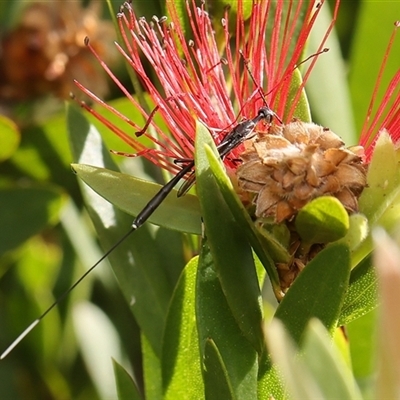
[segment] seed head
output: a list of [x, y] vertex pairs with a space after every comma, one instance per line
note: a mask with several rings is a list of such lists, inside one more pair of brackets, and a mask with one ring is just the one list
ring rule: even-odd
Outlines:
[[303, 206], [315, 198], [325, 195], [330, 195], [339, 199], [350, 214], [358, 210], [357, 200], [366, 185], [366, 168], [363, 162], [363, 148], [359, 146], [346, 148], [340, 137], [330, 130], [313, 123], [305, 123], [298, 120], [285, 125], [272, 127], [270, 132], [258, 136], [241, 156], [243, 162], [237, 170], [237, 174], [239, 186], [243, 191], [251, 193], [256, 207], [255, 212], [256, 217], [273, 217], [276, 222], [290, 221]]

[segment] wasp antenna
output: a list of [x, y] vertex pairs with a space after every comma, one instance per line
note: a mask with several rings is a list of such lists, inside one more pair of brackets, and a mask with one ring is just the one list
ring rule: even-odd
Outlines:
[[82, 280], [105, 259], [132, 233], [138, 228], [133, 223], [131, 229], [109, 249], [94, 265], [90, 268], [68, 289], [59, 297], [54, 302], [46, 311], [29, 325], [11, 344], [0, 356], [0, 360], [3, 360], [19, 343], [21, 341], [35, 328], [44, 317], [66, 297], [75, 287], [79, 285]]
[[312, 54], [305, 59], [300, 61], [299, 63], [295, 65], [294, 69], [296, 69], [297, 68], [311, 59], [329, 51], [329, 48], [323, 48], [323, 49], [317, 52]]
[[[245, 58], [242, 50], [239, 50], [239, 53], [243, 59], [244, 63], [245, 66], [250, 77], [257, 89], [265, 105], [269, 110], [270, 108], [270, 107], [266, 99], [265, 95], [259, 85], [256, 81], [248, 65], [249, 61]], [[274, 113], [280, 123], [282, 121], [279, 119], [275, 113]]]
[[27, 335], [37, 326], [41, 319], [42, 318], [39, 318], [34, 321], [24, 330], [0, 356], [0, 360], [3, 360]]

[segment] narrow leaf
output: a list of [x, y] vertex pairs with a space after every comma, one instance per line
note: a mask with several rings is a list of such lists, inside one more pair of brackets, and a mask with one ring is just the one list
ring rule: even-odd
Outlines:
[[227, 400], [235, 398], [229, 379], [227, 371], [220, 353], [212, 338], [205, 341], [204, 352], [204, 369], [205, 397], [210, 400], [214, 399], [216, 400], [225, 399]]
[[118, 400], [138, 400], [142, 399], [142, 398], [135, 383], [132, 378], [129, 374], [118, 362], [113, 359], [113, 364], [114, 374], [116, 382], [117, 388]]
[[[357, 143], [358, 139], [356, 131], [348, 82], [348, 66], [342, 55], [339, 41], [337, 35], [335, 28], [330, 34], [325, 44], [329, 51], [319, 56], [318, 61], [313, 68], [307, 82], [307, 95], [310, 101], [313, 116], [313, 120], [329, 128], [336, 133], [349, 145], [353, 145]], [[331, 9], [326, 4], [319, 9], [319, 14], [310, 33], [307, 49], [307, 55], [315, 54], [327, 29], [332, 21]], [[344, 15], [347, 12], [343, 10]], [[326, 74], [329, 70], [329, 76]]]
[[305, 334], [304, 343], [302, 347], [302, 356], [306, 365], [320, 389], [322, 394], [322, 398], [329, 399], [361, 399], [361, 394], [357, 387], [351, 372], [344, 362], [337, 350], [332, 344], [332, 342], [326, 330], [318, 320], [312, 319], [308, 325]]
[[[161, 185], [139, 179], [129, 175], [102, 168], [81, 164], [72, 164], [73, 171], [87, 184], [100, 195], [123, 211], [131, 215], [135, 216], [139, 213], [161, 188]], [[149, 222], [179, 231], [196, 234], [201, 234], [200, 224], [201, 218], [199, 206], [196, 196], [190, 195], [186, 195], [178, 198], [175, 189], [163, 202], [162, 206], [157, 209], [149, 219]]]
[[161, 364], [161, 360], [154, 351], [150, 343], [143, 333], [141, 336], [141, 343], [143, 362], [143, 375], [144, 385], [145, 399], [159, 400], [163, 399]]
[[168, 312], [164, 334], [162, 357], [162, 373], [164, 396], [165, 399], [198, 399], [203, 397], [204, 390], [201, 375], [201, 368], [198, 339], [196, 327], [195, 310], [195, 290], [198, 259], [194, 258], [187, 265], [183, 271], [174, 292]]
[[282, 375], [285, 386], [293, 398], [322, 399], [358, 399], [362, 397], [357, 389], [352, 376], [348, 368], [344, 363], [339, 354], [332, 345], [331, 339], [322, 325], [318, 320], [312, 319], [307, 326], [303, 345], [300, 352], [293, 342], [280, 320], [273, 320], [266, 330], [268, 345], [271, 351], [272, 357]]
[[338, 323], [339, 326], [348, 324], [354, 320], [366, 314], [378, 306], [378, 292], [376, 272], [372, 264], [372, 260], [371, 256], [367, 256], [355, 269], [352, 270], [350, 278], [349, 285], [345, 298]]
[[199, 124], [196, 137], [196, 168], [197, 186], [200, 204], [205, 225], [206, 233], [223, 291], [230, 306], [233, 314], [243, 333], [252, 344], [257, 351], [261, 352], [263, 340], [261, 329], [262, 314], [260, 305], [261, 301], [261, 295], [251, 249], [243, 233], [242, 228], [234, 219], [219, 190], [209, 166], [204, 144], [211, 144], [212, 140], [208, 132], [203, 126]]
[[[352, 98], [352, 102], [358, 130], [360, 131], [365, 119], [375, 83], [377, 78], [379, 69], [383, 61], [387, 45], [394, 28], [393, 24], [398, 17], [399, 9], [397, 3], [381, 1], [362, 1], [360, 4], [360, 9], [357, 20], [353, 21], [355, 24], [354, 34], [352, 38], [349, 64], [351, 66], [349, 77], [349, 81]], [[376, 106], [380, 104], [384, 92], [390, 80], [398, 70], [399, 66], [398, 57], [400, 50], [400, 41], [396, 40], [388, 60], [378, 92], [378, 97], [376, 102]]]
[[345, 245], [339, 244], [334, 244], [320, 252], [304, 269], [296, 279], [283, 299], [276, 312], [275, 317], [283, 321], [284, 325], [297, 344], [300, 342], [306, 326], [309, 320], [313, 317], [317, 318], [321, 321], [328, 331], [332, 333], [337, 323], [348, 285], [350, 274], [350, 254], [348, 249]]
[[[274, 362], [282, 377], [283, 385], [288, 392], [295, 398], [302, 399], [323, 399], [322, 394], [303, 360], [298, 358], [298, 349], [282, 323], [278, 319], [274, 319], [267, 326], [265, 330], [268, 348], [270, 349], [271, 355]], [[280, 393], [278, 399], [291, 398], [286, 394]], [[277, 398], [275, 394], [273, 392], [274, 398]]]
[[[369, 220], [373, 219], [375, 223], [385, 209], [382, 209], [382, 205], [387, 207], [388, 195], [400, 185], [400, 177], [398, 173], [398, 162], [396, 154], [395, 146], [388, 133], [382, 133], [377, 141], [371, 161], [368, 167], [367, 180], [368, 185], [364, 190], [359, 200], [360, 211], [367, 216]], [[382, 176], [385, 180], [382, 185]]]
[[[235, 194], [233, 186], [223, 169], [222, 164], [215, 154], [215, 150], [207, 146], [205, 149], [208, 160], [210, 164], [210, 168], [213, 173], [222, 195], [235, 219], [238, 222], [245, 233], [247, 239], [257, 254], [265, 269], [270, 279], [277, 298], [281, 298], [282, 295], [279, 283], [279, 278], [273, 261], [266, 250], [269, 246], [265, 243], [269, 240], [265, 237], [263, 237], [255, 227], [253, 222], [237, 195]], [[276, 249], [275, 243], [270, 243], [270, 247], [275, 247]]]
[[[294, 116], [304, 122], [310, 122], [312, 121], [310, 108], [307, 96], [304, 89], [302, 89], [300, 97], [296, 105], [294, 112]], [[298, 68], [294, 72], [290, 84], [290, 89], [287, 103], [284, 118], [286, 117], [286, 113], [290, 109], [294, 99], [298, 92], [299, 88], [303, 81], [302, 76]]]
[[346, 339], [349, 344], [351, 359], [351, 365], [354, 376], [359, 382], [362, 382], [362, 390], [365, 393], [374, 389], [376, 380], [377, 330], [377, 309], [353, 321], [346, 326]]
[[[215, 385], [219, 379], [227, 379], [224, 383], [225, 389], [230, 388], [228, 392], [232, 392], [237, 399], [256, 399], [257, 387], [258, 360], [257, 353], [252, 345], [244, 335], [239, 327], [232, 310], [225, 297], [219, 277], [219, 273], [214, 261], [214, 255], [210, 250], [206, 241], [204, 239], [200, 255], [197, 278], [196, 311], [197, 325], [202, 361], [206, 356], [206, 347], [210, 339], [214, 343], [221, 357], [223, 365], [213, 365], [216, 369], [211, 369], [212, 364], [208, 364], [208, 369], [203, 372], [206, 393], [219, 390]], [[221, 378], [221, 368], [227, 370]], [[223, 378], [226, 373], [227, 378]]]

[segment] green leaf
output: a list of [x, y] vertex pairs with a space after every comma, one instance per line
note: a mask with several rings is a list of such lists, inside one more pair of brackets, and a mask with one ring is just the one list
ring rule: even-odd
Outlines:
[[274, 263], [266, 249], [272, 247], [276, 248], [275, 244], [268, 238], [262, 236], [256, 228], [247, 211], [238, 197], [235, 192], [232, 183], [226, 174], [219, 158], [215, 153], [217, 149], [213, 149], [206, 145], [205, 149], [210, 168], [215, 178], [222, 195], [231, 212], [245, 233], [247, 239], [255, 251], [263, 265], [271, 281], [273, 289], [277, 298], [281, 298], [282, 295], [280, 287], [278, 274]]
[[[168, 279], [175, 286], [186, 263], [188, 258], [187, 254], [184, 253], [184, 247], [189, 245], [189, 242], [192, 238], [193, 242], [197, 244], [198, 237], [194, 236], [190, 237], [189, 236], [183, 237], [179, 232], [170, 230], [165, 228], [159, 228], [157, 231], [155, 236], [157, 248], [154, 250], [163, 255], [163, 267], [167, 273]], [[197, 245], [192, 251], [197, 251]]]
[[[263, 245], [263, 251], [267, 253], [271, 257], [274, 262], [287, 263], [291, 260], [291, 255], [288, 250], [290, 242], [290, 232], [288, 228], [284, 223], [280, 224], [276, 224], [272, 219], [264, 218], [259, 218], [255, 221], [252, 221], [251, 225], [262, 237], [261, 241]], [[272, 274], [277, 274], [275, 266], [273, 263]], [[252, 244], [253, 248], [256, 245]]]
[[[367, 182], [367, 186], [364, 190], [359, 200], [359, 209], [368, 219], [370, 232], [374, 226], [381, 226], [390, 231], [395, 230], [400, 220], [400, 177], [397, 151], [390, 137], [387, 132], [382, 132], [376, 143], [372, 159], [368, 167]], [[372, 251], [373, 247], [371, 238], [369, 235], [353, 252], [352, 257], [353, 261], [353, 265], [356, 265]]]
[[[72, 164], [72, 168], [78, 176], [82, 180], [100, 195], [123, 211], [131, 215], [136, 216], [154, 196], [159, 191], [162, 186], [157, 184], [139, 179], [129, 175], [110, 170], [82, 164]], [[173, 190], [158, 209], [149, 217], [149, 222], [171, 229], [194, 234], [201, 234], [201, 216], [197, 197], [189, 194], [181, 197], [177, 197], [177, 191]]]
[[323, 196], [313, 200], [304, 206], [299, 212], [295, 221], [296, 230], [300, 236], [307, 244], [322, 243], [327, 243], [335, 241], [345, 236], [349, 228], [349, 217], [341, 202], [336, 198], [329, 196]]
[[[218, 380], [224, 379], [223, 388], [234, 394], [234, 398], [241, 399], [256, 399], [257, 387], [258, 355], [253, 346], [243, 334], [239, 326], [231, 307], [228, 302], [220, 280], [218, 268], [215, 264], [214, 255], [209, 249], [207, 240], [204, 239], [200, 255], [197, 278], [196, 311], [197, 324], [202, 362], [207, 357], [206, 350], [209, 341], [212, 340], [221, 358], [221, 364], [206, 364], [204, 368], [208, 368], [203, 373], [206, 395], [219, 392]], [[241, 292], [237, 291], [237, 297], [241, 298]], [[221, 369], [226, 370], [221, 376]], [[255, 325], [254, 330], [260, 327]], [[247, 318], [243, 314], [243, 319]], [[216, 369], [211, 369], [212, 365]]]
[[215, 343], [212, 339], [206, 339], [204, 349], [204, 370], [205, 396], [208, 399], [213, 399], [217, 400], [224, 399], [228, 400], [231, 399], [235, 399], [234, 393], [230, 383], [227, 371], [220, 353]]
[[201, 366], [197, 333], [195, 311], [196, 279], [198, 259], [194, 258], [187, 265], [183, 271], [174, 292], [169, 309], [165, 327], [162, 354], [162, 374], [164, 395], [163, 399], [198, 399], [203, 397], [204, 388], [201, 376]]
[[0, 141], [1, 145], [0, 150], [0, 162], [10, 158], [17, 148], [20, 142], [20, 134], [16, 125], [14, 122], [4, 116], [0, 115]]
[[307, 326], [300, 356], [298, 350], [282, 324], [276, 319], [269, 325], [266, 332], [273, 359], [282, 373], [285, 385], [294, 398], [321, 399], [358, 399], [362, 397], [357, 389], [352, 376], [337, 350], [332, 346], [332, 342], [322, 324], [317, 319], [312, 319]]
[[141, 339], [143, 362], [143, 379], [144, 383], [145, 399], [159, 400], [163, 399], [162, 379], [161, 364], [161, 359], [157, 356], [152, 347], [150, 343], [144, 334], [142, 334]]
[[347, 246], [340, 244], [334, 244], [321, 251], [311, 262], [310, 261], [296, 279], [283, 299], [274, 316], [282, 321], [296, 343], [300, 343], [305, 328], [309, 320], [313, 317], [317, 318], [321, 321], [328, 331], [332, 333], [336, 327], [340, 315], [340, 311], [344, 300], [350, 275], [350, 254]]
[[[309, 320], [314, 317], [319, 319], [332, 335], [336, 325], [347, 287], [350, 273], [350, 256], [348, 248], [342, 244], [335, 243], [322, 251], [308, 264], [295, 280], [276, 310], [275, 317], [280, 319], [296, 344], [300, 344]], [[260, 363], [260, 373], [259, 390], [264, 393], [272, 393], [275, 398], [285, 398], [283, 391], [276, 369], [267, 355]]]
[[[360, 212], [366, 215], [371, 222], [376, 222], [384, 210], [386, 210], [390, 194], [397, 189], [400, 183], [400, 178], [398, 162], [395, 147], [390, 137], [387, 133], [382, 133], [375, 146], [373, 155], [368, 167], [367, 180], [368, 185], [364, 190], [359, 200], [359, 204]], [[383, 210], [382, 205], [385, 207]]]
[[[306, 93], [304, 89], [302, 89], [300, 97], [296, 105], [293, 116], [299, 119], [304, 122], [310, 122], [312, 121], [310, 108]], [[294, 100], [298, 92], [299, 88], [303, 81], [302, 76], [299, 70], [300, 69], [296, 69], [293, 74], [291, 79], [290, 86], [286, 108], [284, 116], [284, 119], [286, 119], [286, 113], [290, 110]]]
[[348, 369], [352, 371], [352, 361], [350, 351], [349, 339], [348, 338], [347, 333], [348, 332], [341, 328], [343, 327], [338, 327], [334, 332], [333, 339], [332, 337], [333, 345], [334, 345], [338, 352], [338, 353]]
[[344, 362], [336, 348], [332, 345], [332, 341], [324, 327], [318, 320], [312, 319], [309, 323], [305, 332], [302, 348], [302, 356], [306, 365], [322, 393], [322, 398], [327, 399], [360, 399], [361, 395], [356, 386], [351, 372]]
[[121, 400], [138, 400], [142, 399], [142, 398], [135, 383], [132, 378], [129, 374], [118, 362], [113, 359], [113, 365], [115, 380], [116, 380], [118, 399]]
[[[161, 353], [162, 334], [169, 301], [172, 294], [173, 287], [168, 280], [166, 272], [163, 268], [162, 256], [153, 250], [157, 246], [147, 226], [143, 226], [129, 237], [112, 252], [108, 257], [125, 298], [129, 305], [140, 327], [149, 341], [155, 353], [160, 357]], [[68, 130], [71, 138], [72, 150], [75, 161], [85, 163], [92, 163], [101, 167], [106, 167], [113, 170], [117, 168], [110, 158], [108, 150], [104, 146], [98, 133], [75, 107], [69, 106], [67, 112]], [[91, 188], [82, 183], [81, 188], [89, 214], [94, 224], [103, 248], [107, 251], [130, 230], [132, 218], [119, 210], [95, 193]]]
[[376, 366], [377, 346], [377, 334], [378, 322], [377, 318], [378, 314], [377, 310], [364, 315], [353, 321], [346, 326], [346, 331], [347, 339], [350, 345], [350, 350], [352, 367], [355, 378], [360, 382], [360, 386], [363, 391], [368, 390], [371, 392], [375, 386], [376, 374], [375, 370]]
[[348, 324], [354, 320], [366, 314], [377, 307], [378, 303], [378, 296], [377, 277], [372, 262], [372, 257], [370, 256], [364, 259], [356, 268], [352, 270], [349, 283], [349, 287], [346, 294], [338, 323], [339, 326]]
[[[324, 46], [330, 50], [326, 53], [320, 55], [307, 81], [307, 93], [311, 106], [314, 121], [328, 127], [335, 132], [349, 145], [356, 144], [358, 141], [352, 108], [350, 93], [348, 85], [348, 66], [343, 58], [336, 31], [333, 28]], [[307, 44], [307, 55], [315, 54], [332, 20], [330, 8], [326, 4], [320, 8], [318, 18], [316, 19]], [[338, 15], [342, 15], [340, 10]], [[341, 11], [345, 13], [346, 9]]]
[[[378, 76], [378, 72], [384, 58], [387, 45], [394, 28], [393, 24], [398, 16], [398, 4], [394, 7], [395, 3], [391, 2], [377, 1], [361, 1], [360, 6], [359, 18], [356, 21], [350, 55], [351, 56], [350, 63], [351, 67], [349, 77], [349, 82], [353, 103], [353, 107], [358, 131], [360, 131], [365, 119], [370, 100], [372, 96], [374, 86]], [[399, 66], [398, 59], [398, 55], [400, 52], [400, 41], [396, 40], [394, 46], [388, 59], [384, 74], [378, 92], [378, 97], [376, 105], [380, 105], [380, 100], [390, 80], [398, 70]]]
[[60, 211], [65, 203], [66, 197], [60, 189], [54, 186], [49, 185], [37, 187], [0, 189], [0, 255], [19, 246], [30, 237], [44, 229], [48, 225], [55, 224], [58, 220]]
[[[266, 326], [265, 330], [267, 345], [270, 351], [275, 366], [282, 378], [282, 386], [291, 393], [293, 398], [304, 399], [323, 399], [322, 394], [315, 382], [303, 359], [299, 358], [298, 353], [298, 349], [282, 323], [278, 319], [274, 319]], [[283, 399], [292, 398], [286, 393], [277, 393], [270, 391], [275, 399]]]
[[271, 356], [268, 352], [268, 354], [264, 354], [260, 361], [259, 373], [258, 380], [258, 399], [266, 399], [271, 397], [276, 400], [287, 399], [288, 397], [285, 391], [284, 385], [280, 374], [275, 364], [272, 364]]
[[243, 333], [257, 351], [261, 352], [263, 345], [263, 339], [261, 329], [262, 314], [260, 305], [261, 301], [261, 295], [251, 249], [240, 225], [235, 221], [220, 192], [210, 169], [205, 149], [205, 144], [213, 145], [213, 141], [205, 127], [199, 124], [196, 135], [196, 153], [195, 157], [196, 167], [197, 189], [207, 236], [222, 288], [233, 314]]

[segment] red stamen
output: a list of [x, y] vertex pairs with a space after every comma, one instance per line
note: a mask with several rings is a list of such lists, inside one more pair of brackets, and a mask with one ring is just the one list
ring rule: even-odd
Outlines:
[[386, 49], [383, 61], [379, 70], [371, 101], [369, 105], [366, 118], [362, 130], [359, 143], [365, 147], [366, 156], [366, 160], [369, 161], [372, 155], [373, 149], [380, 132], [384, 129], [388, 131], [395, 143], [398, 143], [400, 138], [400, 71], [399, 69], [389, 84], [381, 102], [371, 121], [371, 117], [377, 100], [377, 95], [387, 63], [387, 61], [393, 45], [397, 31], [400, 25], [400, 21], [396, 21], [395, 26]]
[[[243, 14], [243, 0], [238, 1], [236, 20], [236, 45], [232, 49], [229, 28], [229, 13], [227, 9], [221, 22], [224, 35], [224, 48], [217, 43], [213, 25], [202, 4], [197, 8], [194, 0], [185, 3], [193, 39], [187, 42], [174, 1], [166, 2], [171, 23], [155, 18], [149, 24], [145, 19], [136, 17], [131, 6], [126, 2], [118, 15], [118, 23], [126, 50], [117, 44], [117, 48], [135, 72], [154, 103], [158, 108], [157, 112], [164, 121], [166, 127], [161, 128], [153, 117], [154, 111], [149, 114], [127, 90], [87, 42], [89, 47], [107, 73], [147, 122], [142, 130], [137, 124], [100, 100], [94, 94], [78, 85], [94, 102], [105, 108], [153, 142], [158, 151], [146, 151], [146, 147], [91, 109], [86, 109], [135, 149], [136, 156], [143, 155], [158, 165], [166, 165], [171, 171], [171, 159], [193, 159], [196, 119], [208, 126], [217, 144], [241, 119], [254, 118], [266, 98], [278, 115], [282, 115], [287, 106], [291, 79], [319, 10], [315, 10], [315, 0], [306, 7], [305, 20], [293, 50], [293, 36], [298, 29], [298, 21], [305, 6], [301, 0], [297, 2], [278, 0], [273, 10], [270, 1], [254, 0], [249, 20]], [[142, 62], [143, 55], [149, 61], [158, 79], [157, 85], [148, 75]], [[233, 161], [239, 156], [241, 149], [236, 147], [231, 156], [224, 160], [227, 165], [235, 168]], [[246, 69], [240, 68], [242, 61], [241, 52], [254, 78], [253, 82]], [[307, 72], [311, 71], [319, 51], [310, 64]], [[270, 43], [266, 43], [266, 34], [271, 31]], [[149, 126], [153, 127], [149, 134], [146, 130]], [[296, 105], [291, 105], [292, 115]], [[339, 4], [337, 0], [335, 14]], [[164, 92], [158, 91], [161, 86]]]

